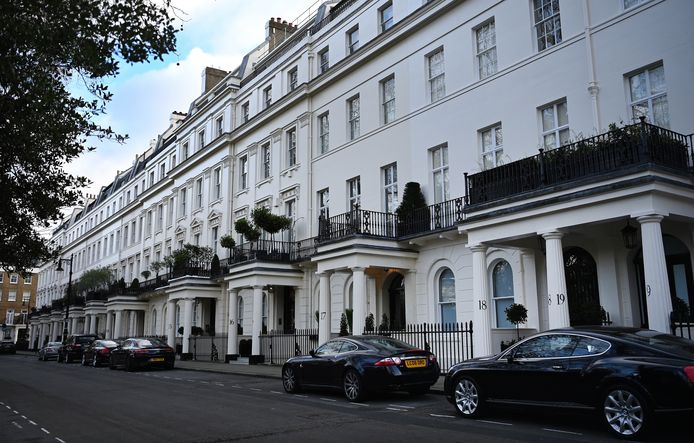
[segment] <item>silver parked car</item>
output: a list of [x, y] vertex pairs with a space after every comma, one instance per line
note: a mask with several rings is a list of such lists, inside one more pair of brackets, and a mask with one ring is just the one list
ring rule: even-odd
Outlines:
[[42, 361], [46, 361], [52, 359], [57, 359], [60, 349], [62, 346], [62, 342], [49, 342], [38, 351], [38, 359]]

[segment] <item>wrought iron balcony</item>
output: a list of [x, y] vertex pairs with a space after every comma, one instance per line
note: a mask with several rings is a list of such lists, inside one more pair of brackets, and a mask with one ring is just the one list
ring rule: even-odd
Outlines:
[[231, 249], [229, 258], [224, 259], [220, 261], [220, 266], [222, 273], [228, 272], [228, 268], [238, 264], [256, 260], [283, 263], [290, 263], [303, 261], [311, 257], [315, 252], [315, 242], [313, 238], [302, 240], [301, 241], [291, 242], [262, 239], [252, 242], [244, 243]]
[[593, 137], [585, 139], [548, 151], [541, 149], [539, 154], [471, 175], [465, 174], [466, 200], [468, 207], [499, 201], [506, 198], [536, 191], [551, 190], [556, 186], [573, 182], [590, 177], [597, 177], [625, 173], [642, 166], [659, 166], [690, 175], [692, 171], [692, 135], [684, 135], [656, 126], [648, 124], [643, 119], [640, 123], [619, 128], [613, 127], [609, 132]]

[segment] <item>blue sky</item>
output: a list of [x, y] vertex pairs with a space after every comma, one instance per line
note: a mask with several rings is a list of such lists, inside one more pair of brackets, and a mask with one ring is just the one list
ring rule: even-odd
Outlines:
[[97, 194], [100, 188], [113, 180], [117, 170], [124, 170], [131, 166], [135, 156], [146, 150], [150, 140], [154, 139], [168, 127], [170, 114], [173, 110], [187, 112], [189, 105], [201, 92], [201, 74], [206, 65], [230, 71], [239, 65], [243, 55], [263, 41], [265, 36], [265, 24], [272, 17], [279, 17], [292, 22], [309, 9], [314, 10], [320, 4], [315, 0], [173, 0], [174, 5], [182, 11], [178, 14], [183, 21], [183, 31], [179, 32], [176, 54], [168, 55], [165, 60], [133, 66], [122, 65], [120, 75], [106, 82], [114, 96], [101, 123], [111, 126], [116, 132], [129, 134], [130, 139], [123, 145], [107, 142], [97, 143], [97, 151], [86, 153], [65, 168], [71, 173], [86, 176], [94, 183], [84, 193]]

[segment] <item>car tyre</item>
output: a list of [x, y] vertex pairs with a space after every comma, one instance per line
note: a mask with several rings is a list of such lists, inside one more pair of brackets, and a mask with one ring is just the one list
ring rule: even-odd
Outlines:
[[293, 367], [289, 366], [285, 366], [282, 371], [282, 381], [284, 389], [287, 393], [296, 393], [300, 391], [300, 385], [299, 385], [296, 373]]
[[83, 354], [81, 360], [81, 365], [83, 366], [87, 366], [86, 355]]
[[639, 439], [645, 435], [650, 428], [651, 420], [651, 412], [649, 406], [641, 392], [633, 387], [620, 385], [609, 388], [605, 391], [600, 408], [604, 422], [612, 435], [622, 439]]
[[352, 402], [362, 401], [365, 397], [365, 390], [363, 385], [362, 378], [357, 371], [353, 369], [348, 369], [345, 373], [343, 377], [343, 391], [347, 399]]
[[454, 403], [457, 413], [466, 418], [476, 418], [480, 417], [484, 409], [484, 403], [479, 385], [476, 380], [468, 376], [461, 376], [456, 381], [453, 387], [453, 393]]

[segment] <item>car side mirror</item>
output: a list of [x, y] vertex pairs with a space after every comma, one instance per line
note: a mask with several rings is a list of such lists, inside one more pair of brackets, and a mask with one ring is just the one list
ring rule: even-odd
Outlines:
[[316, 350], [312, 349], [309, 351], [309, 355], [312, 357], [315, 357], [316, 356], [315, 351]]

